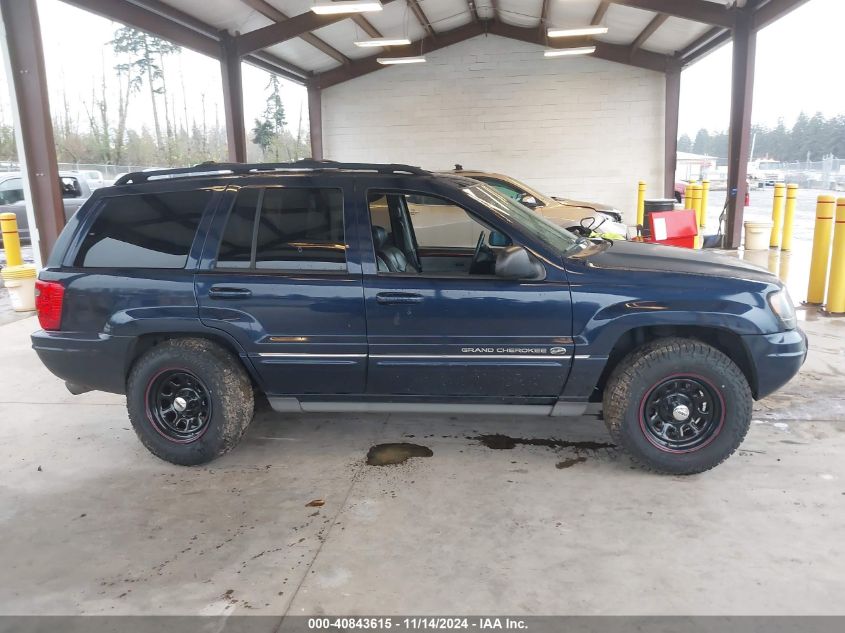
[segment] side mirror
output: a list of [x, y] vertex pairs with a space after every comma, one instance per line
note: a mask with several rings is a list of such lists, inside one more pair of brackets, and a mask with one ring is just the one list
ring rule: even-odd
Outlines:
[[496, 259], [495, 270], [496, 276], [508, 279], [543, 279], [545, 276], [545, 270], [542, 265], [535, 261], [523, 247], [517, 246], [510, 246], [501, 251]]
[[536, 208], [539, 204], [536, 198], [529, 194], [521, 194], [518, 201], [522, 204], [530, 208]]
[[495, 247], [506, 247], [511, 245], [512, 243], [509, 237], [504, 234], [497, 231], [491, 231], [488, 238], [488, 245]]

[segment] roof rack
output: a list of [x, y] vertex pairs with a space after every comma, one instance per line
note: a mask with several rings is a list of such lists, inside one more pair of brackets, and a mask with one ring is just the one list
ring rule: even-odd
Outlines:
[[125, 174], [115, 181], [113, 185], [138, 184], [153, 180], [220, 175], [258, 174], [272, 172], [295, 171], [320, 171], [331, 170], [368, 171], [386, 174], [394, 174], [401, 173], [417, 175], [424, 175], [432, 173], [418, 167], [402, 164], [348, 163], [326, 160], [303, 160], [285, 163], [218, 163], [213, 161], [203, 162], [192, 167], [150, 170]]

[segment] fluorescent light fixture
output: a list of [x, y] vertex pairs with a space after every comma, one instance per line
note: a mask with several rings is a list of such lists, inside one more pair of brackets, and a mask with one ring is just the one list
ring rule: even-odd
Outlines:
[[374, 47], [397, 46], [408, 45], [412, 42], [406, 38], [395, 39], [387, 38], [374, 38], [369, 40], [355, 41], [354, 44], [359, 47]]
[[604, 34], [608, 32], [608, 27], [602, 26], [589, 26], [589, 27], [562, 29], [563, 28], [548, 28], [547, 33], [548, 37], [556, 38], [557, 37], [570, 37], [596, 35]]
[[597, 48], [594, 46], [589, 46], [587, 47], [583, 47], [559, 49], [549, 49], [544, 51], [544, 57], [552, 57], [593, 54]]
[[426, 62], [426, 58], [422, 56], [415, 56], [413, 57], [397, 57], [381, 58], [377, 58], [377, 62], [382, 65], [401, 64], [409, 64]]
[[380, 11], [384, 8], [379, 0], [330, 0], [328, 1], [322, 1], [312, 5], [311, 10], [315, 13], [323, 15], [350, 13], [358, 13]]

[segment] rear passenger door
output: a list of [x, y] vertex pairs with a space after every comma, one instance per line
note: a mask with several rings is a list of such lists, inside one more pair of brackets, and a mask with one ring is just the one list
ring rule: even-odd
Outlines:
[[318, 186], [311, 177], [287, 178], [283, 187], [278, 179], [230, 188], [206, 241], [201, 269], [196, 276], [196, 292], [203, 323], [226, 332], [239, 342], [259, 374], [269, 395], [295, 395], [357, 393], [364, 391], [367, 349], [360, 263], [354, 260], [348, 247], [353, 210], [344, 205], [344, 190], [352, 184], [348, 179], [333, 179], [331, 187]]

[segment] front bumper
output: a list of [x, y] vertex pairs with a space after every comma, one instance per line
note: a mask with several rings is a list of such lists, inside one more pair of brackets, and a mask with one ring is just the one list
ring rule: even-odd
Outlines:
[[751, 360], [754, 375], [753, 394], [756, 399], [761, 399], [772, 393], [790, 381], [798, 372], [806, 359], [808, 348], [807, 335], [799, 328], [788, 331], [764, 335], [750, 335], [741, 337]]
[[55, 375], [73, 386], [121, 394], [125, 392], [126, 371], [134, 338], [85, 333], [63, 332], [51, 332], [39, 330], [31, 335], [32, 345], [42, 362]]

